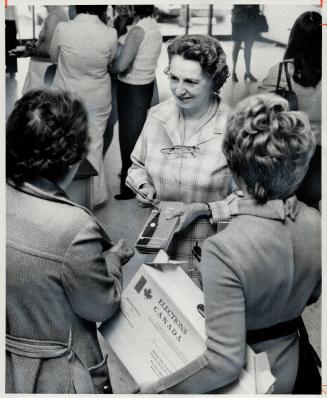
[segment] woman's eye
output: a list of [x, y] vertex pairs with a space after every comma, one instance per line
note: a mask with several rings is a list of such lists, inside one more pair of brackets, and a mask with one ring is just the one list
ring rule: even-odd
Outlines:
[[198, 82], [189, 80], [186, 80], [185, 82], [190, 85], [194, 85], [198, 84]]
[[170, 76], [170, 80], [175, 81], [177, 81], [178, 80], [176, 76]]

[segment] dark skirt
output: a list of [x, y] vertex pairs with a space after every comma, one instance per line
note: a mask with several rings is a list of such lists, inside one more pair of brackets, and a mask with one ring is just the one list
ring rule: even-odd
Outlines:
[[16, 48], [16, 36], [17, 32], [16, 28], [16, 24], [14, 20], [6, 20], [5, 23], [5, 43], [6, 51], [5, 55], [6, 67], [6, 73], [17, 73], [17, 58], [14, 56], [9, 56], [8, 51], [12, 50], [12, 49]]
[[257, 32], [255, 26], [255, 25], [247, 23], [248, 22], [244, 22], [242, 23], [232, 23], [232, 40], [235, 41], [255, 41], [257, 36]]

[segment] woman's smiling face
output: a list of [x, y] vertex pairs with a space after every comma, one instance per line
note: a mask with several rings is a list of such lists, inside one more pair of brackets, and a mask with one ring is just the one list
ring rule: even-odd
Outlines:
[[196, 111], [207, 106], [210, 102], [213, 94], [213, 82], [203, 71], [199, 62], [191, 60], [188, 60], [179, 55], [174, 55], [171, 60], [169, 67], [170, 88], [177, 101], [178, 106], [186, 110], [192, 110]]

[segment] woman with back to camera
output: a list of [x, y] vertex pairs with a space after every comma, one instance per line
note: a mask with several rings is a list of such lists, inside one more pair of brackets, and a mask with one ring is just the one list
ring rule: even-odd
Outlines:
[[[296, 20], [292, 28], [286, 50], [284, 56], [291, 79], [291, 84], [297, 98], [298, 106], [299, 110], [307, 113], [316, 139], [317, 145], [315, 153], [311, 161], [309, 169], [307, 174], [297, 193], [298, 198], [311, 206], [318, 208], [318, 203], [321, 198], [321, 100], [322, 84], [321, 80], [322, 74], [322, 18], [320, 14], [316, 12], [309, 11], [300, 15]], [[262, 82], [259, 87], [259, 91], [265, 90], [270, 91], [275, 89], [277, 80], [279, 63], [270, 69], [267, 76]], [[288, 87], [284, 70], [281, 79], [281, 87]]]
[[275, 378], [274, 393], [279, 394], [302, 393], [320, 393], [318, 368], [316, 374], [318, 383], [312, 388], [314, 381], [303, 369], [310, 366], [308, 356], [304, 360], [299, 349], [299, 337], [297, 332], [301, 314], [306, 306], [317, 300], [321, 294], [320, 213], [296, 199], [294, 192], [304, 176], [315, 147], [314, 139], [307, 116], [299, 112], [289, 112], [287, 100], [272, 94], [263, 94], [250, 97], [240, 102], [229, 118], [223, 145], [223, 150], [238, 187], [243, 190], [244, 198], [234, 197], [230, 222], [224, 230], [205, 240], [200, 268], [203, 282], [205, 316], [207, 339], [207, 349], [203, 355], [180, 370], [151, 385], [140, 386], [142, 393], [201, 393], [210, 392], [227, 385], [238, 379], [245, 362], [246, 342], [256, 353], [267, 352], [272, 374]]
[[58, 23], [69, 21], [65, 10], [63, 6], [45, 5], [48, 14], [44, 21], [42, 29], [39, 34], [38, 39], [36, 43], [28, 41], [26, 44], [26, 50], [23, 56], [30, 57], [29, 66], [22, 91], [23, 94], [30, 90], [37, 89], [45, 87], [45, 75], [48, 67], [52, 65], [50, 58], [50, 44], [55, 30]]
[[91, 140], [88, 155], [88, 159], [99, 174], [93, 178], [94, 194], [94, 202], [95, 206], [103, 205], [108, 198], [103, 158], [103, 136], [111, 108], [111, 81], [108, 72], [108, 66], [114, 58], [117, 45], [117, 35], [116, 30], [107, 26], [104, 21], [107, 5], [76, 5], [77, 16], [67, 23], [60, 23], [57, 27], [51, 43], [50, 52], [51, 58], [58, 66], [52, 87], [68, 90], [79, 95], [84, 101], [89, 114], [90, 136]]
[[132, 26], [127, 34], [120, 54], [115, 61], [111, 68], [111, 73], [119, 73], [118, 78], [117, 98], [119, 130], [119, 139], [122, 163], [120, 193], [114, 196], [116, 200], [124, 200], [133, 198], [135, 195], [130, 189], [126, 187], [125, 182], [128, 170], [131, 165], [130, 155], [142, 130], [144, 124], [150, 107], [154, 91], [155, 81], [155, 72], [162, 45], [162, 38], [159, 26], [153, 17], [154, 5], [135, 5], [133, 13], [134, 21]]
[[[199, 253], [203, 240], [216, 232], [217, 228], [208, 219], [216, 216], [214, 207], [211, 203], [225, 198], [233, 190], [233, 181], [224, 156], [221, 151], [228, 108], [221, 100], [218, 93], [229, 75], [225, 54], [218, 40], [204, 35], [178, 36], [168, 47], [169, 64], [167, 72], [173, 97], [151, 109], [141, 135], [131, 155], [133, 164], [128, 173], [128, 181], [144, 193], [150, 199], [185, 202], [185, 207], [174, 216], [181, 216], [179, 227], [180, 232], [175, 235], [169, 249], [169, 253], [173, 258], [189, 262], [184, 271], [200, 286], [200, 275], [198, 270], [199, 256], [195, 257], [191, 252]], [[137, 199], [143, 206], [149, 206], [149, 202], [138, 195]]]
[[7, 122], [7, 154], [6, 163], [7, 189], [6, 220], [7, 244], [6, 287], [6, 393], [99, 393], [111, 391], [106, 359], [102, 354], [97, 337], [97, 323], [110, 318], [118, 308], [122, 286], [122, 275], [121, 264], [125, 263], [134, 252], [125, 248], [123, 240], [114, 245], [101, 225], [88, 210], [70, 201], [64, 192], [73, 179], [81, 160], [86, 156], [88, 139], [88, 127], [86, 111], [79, 100], [65, 92], [37, 90], [29, 92], [18, 101]]

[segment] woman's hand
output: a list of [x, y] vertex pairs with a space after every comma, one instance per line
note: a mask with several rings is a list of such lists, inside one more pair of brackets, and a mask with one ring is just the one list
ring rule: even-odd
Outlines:
[[208, 206], [204, 203], [192, 203], [190, 204], [185, 204], [182, 208], [175, 211], [170, 215], [172, 216], [167, 217], [167, 219], [171, 219], [175, 217], [180, 217], [179, 222], [177, 226], [177, 228], [175, 232], [179, 232], [186, 228], [187, 227], [197, 218], [201, 216], [205, 216], [209, 215], [209, 211]]
[[127, 263], [129, 260], [134, 254], [134, 249], [132, 248], [127, 248], [125, 245], [125, 241], [124, 239], [120, 239], [117, 244], [114, 245], [109, 251], [109, 252], [117, 254], [119, 256], [121, 264], [123, 265]]
[[[140, 205], [140, 206], [145, 207], [151, 207], [152, 205], [150, 201], [154, 200], [155, 194], [155, 189], [152, 184], [146, 183], [142, 185], [142, 187], [138, 189], [144, 194], [145, 197], [143, 197], [139, 194], [137, 194], [136, 198]], [[160, 201], [156, 200], [155, 203], [157, 203]]]

